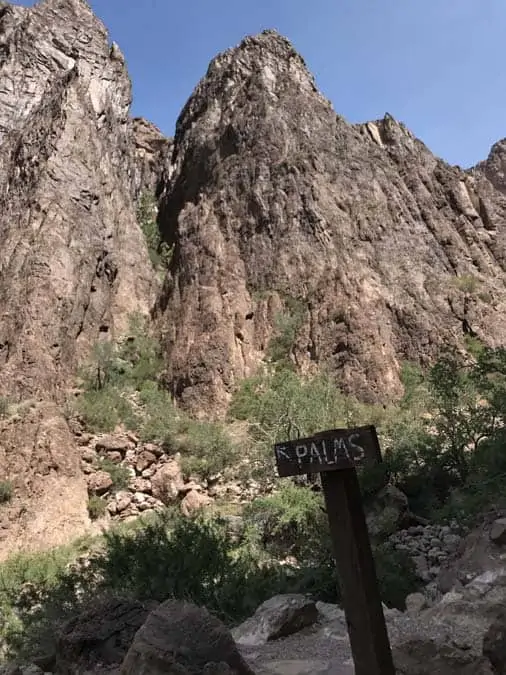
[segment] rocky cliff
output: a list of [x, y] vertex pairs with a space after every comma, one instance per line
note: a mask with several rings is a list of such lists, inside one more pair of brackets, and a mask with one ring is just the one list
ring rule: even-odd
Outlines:
[[[461, 344], [468, 334], [492, 344], [503, 343], [506, 333], [504, 276], [506, 203], [502, 143], [495, 145], [487, 161], [468, 172], [446, 165], [391, 116], [363, 125], [348, 125], [318, 91], [304, 63], [287, 40], [269, 30], [216, 57], [180, 115], [173, 143], [146, 120], [129, 117], [131, 90], [123, 56], [85, 0], [43, 0], [29, 10], [0, 1], [0, 397], [7, 397], [16, 413], [0, 420], [0, 481], [9, 480], [14, 488], [13, 501], [0, 509], [0, 558], [14, 549], [55, 545], [89, 528], [86, 485], [75, 440], [63, 413], [77, 367], [97, 341], [113, 338], [125, 329], [130, 312], [151, 313], [165, 348], [168, 383], [173, 393], [195, 412], [221, 410], [239, 379], [252, 373], [277, 337], [302, 372], [329, 366], [345, 389], [372, 400], [400, 393], [399, 370], [403, 359], [429, 361], [443, 342]], [[161, 289], [136, 218], [136, 199], [145, 191], [160, 195], [159, 225], [164, 238], [174, 249], [170, 268]]]
[[428, 361], [444, 342], [460, 344], [467, 333], [493, 344], [506, 338], [504, 274], [506, 199], [487, 178], [491, 171], [464, 172], [441, 161], [389, 114], [375, 122], [352, 126], [339, 116], [318, 90], [303, 61], [286, 39], [269, 30], [216, 57], [178, 118], [174, 151], [174, 172], [166, 183], [159, 220], [165, 238], [176, 246], [170, 274], [158, 304], [157, 317], [164, 328], [169, 379], [174, 390], [192, 409], [201, 409], [204, 399], [214, 407], [223, 405], [237, 380], [251, 373], [265, 353], [280, 313], [291, 314], [297, 329], [291, 356], [302, 370], [330, 366], [345, 389], [370, 400], [398, 394], [401, 360]]
[[154, 182], [148, 159], [139, 165], [139, 123], [134, 130], [129, 114], [131, 87], [122, 54], [84, 0], [44, 0], [30, 10], [0, 2], [0, 260], [0, 394], [19, 406], [19, 413], [0, 424], [0, 480], [7, 476], [14, 486], [15, 498], [10, 507], [1, 508], [0, 519], [2, 554], [12, 546], [49, 545], [63, 541], [89, 524], [86, 508], [87, 494], [72, 436], [62, 415], [63, 405], [77, 365], [99, 338], [106, 339], [125, 329], [129, 312], [148, 313], [155, 298], [156, 284], [141, 230], [137, 225], [133, 197], [143, 187]]

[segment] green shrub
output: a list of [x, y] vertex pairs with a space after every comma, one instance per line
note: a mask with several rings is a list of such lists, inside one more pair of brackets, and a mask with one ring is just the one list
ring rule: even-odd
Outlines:
[[279, 557], [292, 555], [297, 558], [302, 557], [310, 562], [316, 562], [310, 558], [320, 548], [321, 530], [327, 529], [326, 517], [323, 511], [323, 501], [320, 493], [316, 493], [305, 487], [298, 486], [290, 481], [284, 481], [273, 494], [262, 498], [258, 498], [245, 507], [244, 515], [247, 521], [255, 525], [260, 533], [263, 546], [269, 554]]
[[172, 512], [168, 513], [133, 534], [107, 533], [104, 554], [97, 559], [96, 568], [106, 588], [137, 598], [162, 600], [172, 597], [186, 599], [206, 607], [228, 622], [245, 618], [263, 601], [283, 587], [282, 572], [261, 568], [256, 561], [241, 555], [234, 555], [234, 545], [222, 526], [217, 522], [200, 517], [187, 520]]
[[268, 344], [266, 351], [267, 360], [274, 363], [282, 363], [286, 368], [290, 366], [290, 357], [298, 332], [303, 324], [305, 307], [304, 303], [298, 299], [287, 296], [285, 299], [285, 310], [279, 313], [275, 319], [274, 334]]
[[87, 507], [89, 515], [92, 520], [96, 520], [102, 517], [106, 514], [107, 506], [106, 501], [102, 498], [93, 494], [89, 499]]
[[7, 480], [3, 480], [5, 481], [0, 481], [0, 505], [8, 502], [12, 499], [13, 493], [13, 487], [11, 482]]
[[178, 432], [178, 421], [176, 418], [173, 402], [168, 392], [160, 388], [157, 383], [150, 381], [143, 383], [139, 392], [139, 400], [143, 407], [142, 420], [139, 430], [141, 438], [145, 441], [157, 441], [171, 446]]
[[238, 457], [238, 449], [233, 443], [222, 424], [187, 420], [184, 426], [185, 433], [180, 438], [176, 447], [181, 451], [182, 459], [181, 466], [186, 475], [195, 474], [203, 479], [207, 479], [221, 472], [226, 468], [234, 465]]
[[9, 411], [9, 407], [10, 407], [8, 398], [1, 396], [0, 397], [0, 418], [6, 417], [8, 415]]
[[108, 473], [112, 481], [112, 490], [117, 491], [124, 490], [128, 488], [131, 478], [131, 476], [128, 467], [118, 463], [116, 463], [107, 458], [100, 458], [99, 465], [100, 469]]

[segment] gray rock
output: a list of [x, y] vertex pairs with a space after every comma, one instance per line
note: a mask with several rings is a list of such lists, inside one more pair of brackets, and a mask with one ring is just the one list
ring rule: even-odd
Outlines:
[[428, 603], [427, 599], [425, 595], [421, 593], [412, 593], [406, 597], [405, 604], [406, 602], [406, 610], [409, 614], [413, 615], [417, 615], [419, 612], [427, 607]]
[[483, 641], [483, 653], [490, 661], [496, 675], [506, 675], [506, 610], [503, 609], [492, 623], [485, 634]]
[[261, 605], [252, 617], [233, 630], [232, 634], [238, 644], [250, 646], [262, 645], [269, 641], [287, 636], [315, 623], [318, 618], [318, 612], [315, 602], [302, 595], [293, 594], [291, 595], [278, 595], [268, 600]]
[[490, 531], [490, 538], [496, 545], [501, 546], [506, 544], [506, 518], [500, 518], [495, 520]]
[[320, 602], [320, 601], [316, 603], [316, 607], [318, 612], [320, 621], [328, 621], [339, 620], [345, 622], [345, 615], [344, 610], [338, 605], [330, 603]]
[[205, 609], [188, 603], [175, 600], [168, 600], [152, 611], [136, 635], [121, 666], [121, 675], [195, 675], [200, 673], [208, 675], [255, 675], [237, 649], [231, 634], [225, 625]]

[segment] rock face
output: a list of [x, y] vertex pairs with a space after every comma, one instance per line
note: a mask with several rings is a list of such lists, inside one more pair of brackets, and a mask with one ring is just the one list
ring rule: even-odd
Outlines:
[[[157, 316], [165, 332], [169, 382], [190, 408], [202, 408], [202, 400], [222, 406], [237, 379], [250, 374], [266, 351], [280, 311], [292, 316], [297, 329], [291, 356], [303, 371], [325, 363], [337, 373], [344, 388], [371, 400], [398, 394], [400, 359], [427, 361], [443, 342], [458, 344], [470, 332], [493, 344], [506, 338], [504, 276], [506, 199], [479, 170], [466, 172], [442, 162], [390, 115], [376, 122], [353, 126], [337, 115], [318, 90], [303, 61], [286, 39], [269, 30], [216, 57], [179, 117], [176, 129], [172, 174], [165, 187], [159, 222], [167, 242], [176, 244], [171, 271], [158, 304]], [[476, 277], [476, 290], [471, 294], [457, 278]]]
[[162, 177], [169, 178], [171, 169], [171, 159], [173, 147], [173, 142], [162, 134], [156, 126], [142, 118], [134, 118], [132, 122], [133, 128], [134, 150], [133, 184], [135, 197], [139, 197], [144, 191], [156, 195], [162, 186]]
[[[86, 486], [79, 469], [79, 460], [62, 414], [52, 404], [62, 405], [76, 366], [99, 338], [106, 339], [127, 327], [127, 316], [134, 311], [147, 314], [156, 294], [156, 282], [141, 231], [137, 224], [133, 200], [135, 156], [132, 126], [129, 116], [131, 92], [123, 57], [116, 44], [110, 45], [106, 31], [85, 0], [43, 0], [29, 10], [0, 2], [0, 293], [0, 395], [21, 406], [31, 400], [37, 402], [37, 410], [21, 410], [0, 434], [0, 480], [9, 479], [14, 485], [13, 509], [2, 511], [2, 556], [14, 547], [60, 544], [61, 533], [81, 532], [88, 522], [86, 510]], [[60, 503], [43, 525], [48, 500], [54, 502], [55, 489], [64, 499], [64, 509]]]
[[225, 625], [202, 608], [197, 607], [191, 604], [174, 600], [168, 600], [152, 611], [143, 626], [137, 633], [121, 667], [121, 675], [159, 675], [170, 673], [185, 675], [195, 675], [199, 673], [241, 675], [255, 675], [238, 652], [233, 639]]

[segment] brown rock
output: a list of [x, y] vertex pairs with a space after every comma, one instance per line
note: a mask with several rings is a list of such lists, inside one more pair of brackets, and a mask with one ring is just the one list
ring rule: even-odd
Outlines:
[[16, 498], [23, 507], [25, 516], [9, 522], [8, 535], [2, 542], [0, 557], [24, 547], [33, 549], [61, 544], [89, 529], [86, 484], [79, 467], [79, 450], [64, 418], [62, 405], [78, 364], [84, 361], [99, 336], [106, 338], [126, 329], [130, 312], [149, 313], [158, 284], [136, 216], [131, 175], [135, 159], [132, 127], [128, 117], [131, 88], [123, 57], [117, 46], [111, 46], [106, 29], [83, 0], [44, 0], [27, 9], [1, 2], [0, 37], [3, 53], [10, 55], [0, 62], [0, 106], [0, 346], [0, 395], [15, 401], [39, 401], [37, 411], [24, 410], [17, 423], [2, 433], [1, 444], [7, 448], [6, 462], [2, 461], [2, 471], [24, 480]]
[[104, 494], [112, 487], [113, 483], [110, 475], [105, 471], [100, 470], [90, 475], [87, 478], [87, 484], [89, 492], [93, 494], [100, 495]]
[[85, 447], [81, 452], [81, 458], [86, 462], [92, 463], [92, 462], [96, 461], [97, 457], [97, 454], [95, 450], [91, 448], [87, 447]]
[[60, 409], [54, 403], [42, 402], [26, 408], [18, 418], [9, 420], [1, 435], [0, 446], [0, 465], [2, 474], [16, 485], [13, 501], [2, 508], [1, 519], [2, 544], [0, 548], [0, 561], [14, 552], [25, 550], [41, 550], [65, 544], [89, 528], [90, 522], [87, 509], [88, 497], [86, 483], [80, 468], [80, 455]]
[[140, 477], [136, 477], [131, 481], [130, 485], [131, 489], [137, 492], [146, 493], [151, 493], [151, 481], [147, 479]]
[[144, 450], [153, 454], [158, 458], [162, 456], [164, 452], [163, 448], [158, 445], [154, 443], [148, 443], [144, 444]]
[[136, 469], [139, 473], [143, 472], [146, 468], [150, 467], [154, 463], [155, 463], [157, 458], [155, 454], [147, 450], [142, 450], [137, 459], [136, 465]]
[[161, 177], [164, 171], [168, 173], [170, 169], [170, 163], [173, 146], [173, 140], [163, 136], [155, 125], [142, 118], [134, 118], [132, 121], [135, 159], [133, 177], [135, 195], [139, 196], [144, 192], [154, 194], [158, 191]]
[[100, 437], [96, 442], [96, 450], [109, 456], [113, 453], [122, 458], [129, 449], [133, 449], [135, 445], [129, 438], [127, 435], [119, 434], [111, 434]]
[[[436, 158], [407, 128], [387, 114], [383, 119], [356, 126], [345, 121], [319, 92], [302, 59], [287, 40], [273, 31], [266, 31], [215, 57], [181, 114], [174, 143], [174, 170], [165, 180], [165, 193], [160, 209], [160, 226], [168, 242], [176, 245], [177, 252], [157, 307], [156, 317], [166, 332], [167, 379], [189, 409], [224, 408], [238, 379], [254, 372], [276, 330], [276, 318], [281, 310], [292, 317], [297, 329], [288, 356], [303, 372], [325, 365], [335, 373], [343, 388], [367, 400], [388, 398], [400, 394], [400, 363], [405, 359], [428, 363], [444, 344], [461, 344], [469, 327], [486, 343], [501, 345], [506, 339], [506, 290], [503, 285], [506, 244], [506, 199], [480, 171], [465, 172]], [[470, 299], [458, 285], [456, 276], [473, 275], [487, 295], [477, 292]]]
[[161, 466], [151, 478], [151, 486], [153, 496], [158, 499], [167, 504], [177, 499], [180, 491], [184, 487], [184, 482], [179, 463], [175, 460], [171, 459]]
[[182, 500], [180, 507], [183, 515], [187, 517], [193, 514], [199, 510], [212, 503], [214, 500], [207, 495], [196, 491], [197, 490], [190, 490]]
[[108, 451], [106, 454], [107, 459], [108, 459], [112, 462], [119, 464], [122, 460], [123, 459], [122, 454], [120, 451], [115, 450], [113, 451]]
[[130, 506], [132, 502], [133, 496], [130, 492], [124, 491], [119, 491], [115, 496], [116, 509], [119, 514], [124, 511]]
[[[193, 675], [199, 673], [225, 673], [229, 672], [233, 675], [254, 675], [240, 654], [230, 633], [224, 624], [204, 609], [185, 602], [174, 600], [168, 600], [152, 611], [143, 626], [137, 633], [121, 667], [121, 675], [163, 675], [170, 673], [185, 675]], [[220, 664], [225, 664], [222, 669], [218, 668]]]

